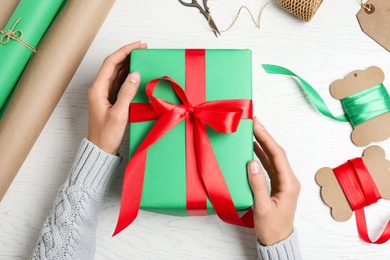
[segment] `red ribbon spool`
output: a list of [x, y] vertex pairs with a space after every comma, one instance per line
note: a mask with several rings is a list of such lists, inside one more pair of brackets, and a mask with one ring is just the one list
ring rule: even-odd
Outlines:
[[353, 211], [355, 211], [355, 216], [359, 234], [364, 241], [368, 243], [380, 244], [384, 243], [390, 239], [390, 220], [387, 224], [385, 229], [380, 237], [375, 241], [371, 240], [368, 235], [366, 220], [365, 216], [364, 207], [368, 206], [377, 202], [381, 198], [382, 198], [371, 175], [366, 166], [362, 158], [355, 158], [350, 160], [349, 160], [344, 164], [334, 169], [332, 169]]

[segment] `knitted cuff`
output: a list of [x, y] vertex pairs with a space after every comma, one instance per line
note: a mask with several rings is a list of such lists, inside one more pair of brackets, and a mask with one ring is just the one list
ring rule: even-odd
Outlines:
[[260, 244], [257, 239], [257, 248], [259, 259], [266, 260], [302, 260], [298, 238], [297, 231], [294, 229], [290, 236], [283, 240], [273, 245], [269, 246], [264, 246]]
[[84, 187], [89, 189], [93, 189], [97, 191], [101, 191], [105, 192], [108, 188], [112, 179], [113, 173], [122, 160], [121, 156], [115, 156], [111, 154], [107, 153], [91, 142], [88, 139], [84, 138], [81, 143], [72, 167], [70, 171], [70, 183]]

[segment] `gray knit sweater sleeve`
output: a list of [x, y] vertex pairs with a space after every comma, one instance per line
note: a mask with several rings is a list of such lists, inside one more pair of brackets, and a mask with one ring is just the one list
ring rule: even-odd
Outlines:
[[262, 246], [257, 239], [257, 243], [258, 259], [261, 260], [301, 260], [302, 258], [298, 238], [297, 232], [295, 228], [291, 235], [284, 240], [280, 242], [270, 246]]
[[115, 170], [121, 161], [120, 156], [114, 156], [103, 151], [85, 138], [81, 144], [70, 172], [69, 176], [58, 192], [51, 213], [45, 221], [35, 249], [30, 259], [93, 259], [95, 251], [97, 222], [98, 213], [101, 209], [103, 205], [105, 194], [108, 188]]
[[[121, 161], [120, 157], [105, 153], [92, 143], [85, 138], [81, 144], [68, 178], [59, 190], [50, 214], [44, 223], [42, 230], [35, 249], [30, 259], [53, 259], [57, 260], [68, 259], [79, 259], [88, 260], [94, 258], [96, 239], [97, 220], [99, 212], [103, 205], [105, 194], [108, 188], [114, 172]], [[263, 246], [257, 241], [258, 256], [260, 260], [298, 260], [302, 259], [300, 252], [296, 230], [288, 238], [272, 246]]]

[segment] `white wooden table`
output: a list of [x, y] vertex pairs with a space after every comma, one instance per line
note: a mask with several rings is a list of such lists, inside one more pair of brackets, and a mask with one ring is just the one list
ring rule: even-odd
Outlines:
[[[298, 229], [302, 252], [305, 259], [390, 259], [390, 242], [383, 245], [372, 245], [362, 242], [358, 236], [354, 218], [341, 224], [332, 219], [329, 209], [322, 201], [319, 195], [319, 188], [314, 179], [315, 171], [324, 166], [335, 167], [351, 158], [361, 156], [364, 148], [353, 145], [350, 139], [351, 128], [349, 124], [336, 122], [319, 114], [311, 104], [293, 79], [283, 76], [267, 75], [261, 67], [263, 63], [277, 64], [289, 68], [304, 78], [315, 87], [335, 114], [342, 113], [341, 104], [330, 96], [328, 89], [331, 82], [344, 76], [354, 69], [365, 69], [372, 65], [381, 67], [389, 79], [390, 75], [390, 54], [362, 32], [355, 16], [360, 8], [358, 0], [345, 1], [333, 0], [325, 1], [311, 23], [303, 22], [282, 10], [273, 2], [265, 9], [262, 19], [262, 27], [259, 31], [252, 25], [247, 14], [242, 15], [234, 28], [217, 39], [209, 30], [204, 19], [195, 9], [185, 8], [176, 1], [150, 0], [146, 1], [118, 0], [59, 104], [5, 197], [0, 205], [0, 259], [25, 259], [30, 256], [44, 220], [51, 209], [56, 192], [66, 178], [81, 139], [87, 135], [87, 102], [86, 93], [103, 59], [122, 45], [138, 40], [147, 42], [150, 48], [250, 48], [253, 52], [253, 88], [255, 113], [287, 152], [292, 166], [302, 185], [295, 225]], [[237, 227], [223, 223], [216, 216], [200, 217], [175, 217], [146, 212], [140, 212], [135, 222], [127, 229], [116, 237], [111, 237], [118, 216], [124, 162], [114, 180], [102, 212], [98, 230], [96, 259], [256, 259], [254, 230]], [[240, 5], [245, 4], [256, 14], [265, 1], [210, 0], [209, 4], [215, 21], [221, 30], [230, 23]], [[367, 210], [369, 231], [374, 239], [378, 236], [390, 216], [390, 204], [382, 200]], [[127, 158], [128, 141], [126, 137], [120, 153]], [[390, 154], [389, 141], [378, 143]]]

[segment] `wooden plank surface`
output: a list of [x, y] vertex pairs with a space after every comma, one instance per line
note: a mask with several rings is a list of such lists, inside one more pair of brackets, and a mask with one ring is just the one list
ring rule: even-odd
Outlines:
[[[233, 28], [218, 39], [210, 32], [204, 19], [196, 9], [185, 8], [177, 1], [157, 1], [118, 0], [67, 90], [15, 180], [0, 205], [0, 259], [27, 259], [32, 252], [43, 222], [50, 211], [57, 191], [66, 178], [81, 140], [87, 133], [87, 90], [92, 82], [103, 59], [122, 45], [138, 40], [147, 42], [150, 48], [248, 48], [253, 51], [253, 88], [255, 113], [286, 151], [292, 166], [302, 185], [296, 219], [296, 223], [304, 259], [390, 259], [390, 243], [376, 246], [364, 243], [359, 239], [354, 219], [341, 223], [334, 221], [319, 195], [319, 186], [315, 183], [314, 174], [320, 168], [325, 166], [334, 167], [351, 158], [361, 156], [364, 148], [353, 145], [350, 139], [351, 128], [350, 124], [333, 121], [320, 115], [308, 101], [305, 95], [292, 79], [284, 76], [267, 75], [260, 65], [266, 63], [282, 65], [292, 70], [304, 78], [315, 87], [335, 114], [342, 113], [341, 103], [329, 95], [329, 84], [356, 69], [364, 69], [373, 65], [381, 67], [389, 79], [390, 75], [390, 54], [362, 32], [355, 16], [360, 8], [359, 1], [344, 1], [332, 0], [324, 1], [320, 9], [311, 22], [303, 22], [282, 10], [273, 1], [264, 11], [260, 30], [252, 26], [248, 15], [244, 13]], [[116, 237], [111, 237], [118, 215], [124, 162], [116, 175], [99, 219], [96, 259], [256, 259], [255, 235], [253, 230], [227, 225], [214, 216], [180, 218], [141, 211], [136, 221], [127, 229]], [[213, 17], [220, 29], [228, 26], [240, 5], [244, 3], [256, 14], [265, 1], [214, 0], [209, 2]], [[390, 204], [383, 200], [367, 209], [369, 231], [373, 238], [377, 237], [390, 217]], [[122, 157], [127, 158], [128, 138], [125, 138], [121, 150]], [[390, 156], [389, 140], [379, 143]], [[388, 78], [384, 83], [390, 85]]]

